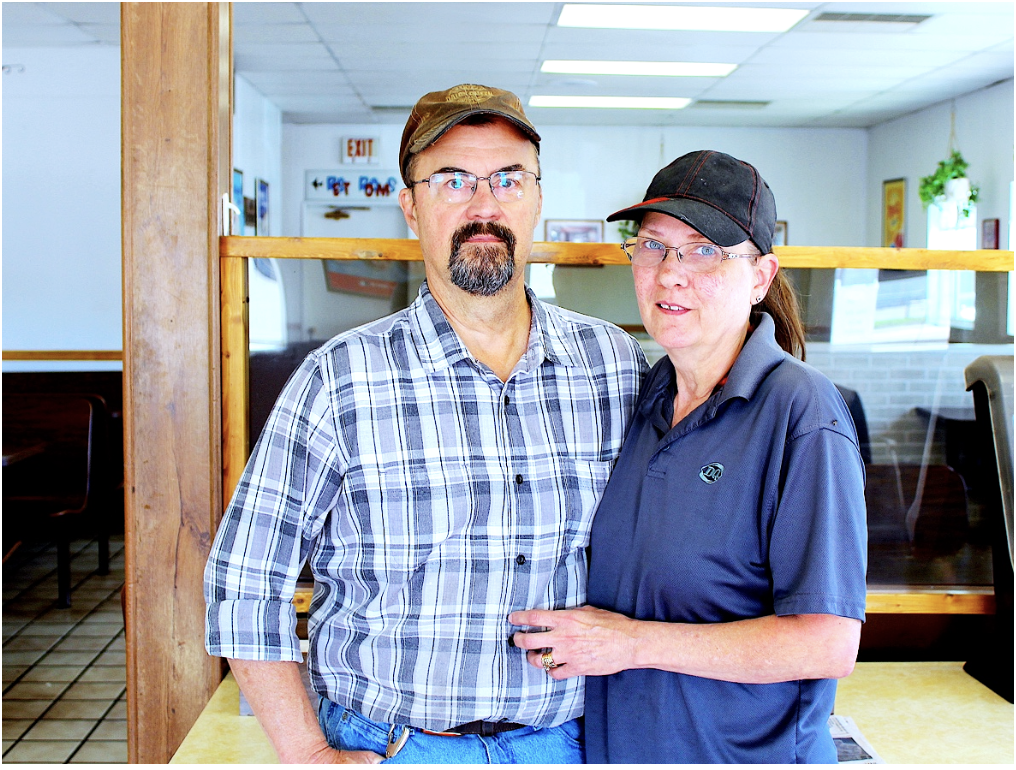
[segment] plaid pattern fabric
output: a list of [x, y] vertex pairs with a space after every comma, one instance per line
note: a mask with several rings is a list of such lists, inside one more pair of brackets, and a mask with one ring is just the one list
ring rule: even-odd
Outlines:
[[592, 516], [620, 448], [647, 364], [636, 341], [611, 325], [529, 299], [533, 312], [529, 348], [506, 383], [471, 358], [424, 284], [417, 300], [405, 311], [340, 335], [307, 357], [281, 394], [223, 519], [206, 568], [207, 648], [212, 655], [261, 660], [301, 660], [291, 599], [303, 564], [308, 559], [316, 579], [310, 624], [309, 670], [317, 692], [372, 719], [437, 730], [479, 719], [554, 726], [583, 713], [583, 680], [556, 681], [526, 664], [524, 652], [509, 645], [508, 613], [517, 609], [573, 607], [585, 602], [587, 548]]

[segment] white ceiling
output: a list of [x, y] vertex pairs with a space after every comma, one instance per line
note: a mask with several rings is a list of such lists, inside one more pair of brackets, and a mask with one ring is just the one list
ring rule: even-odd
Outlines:
[[[798, 127], [867, 127], [1014, 77], [1014, 2], [765, 2], [752, 5], [809, 9], [810, 14], [787, 33], [727, 33], [580, 29], [555, 26], [563, 3], [523, 2], [235, 2], [233, 6], [235, 71], [280, 107], [286, 121], [298, 123], [403, 122], [415, 100], [424, 93], [468, 81], [514, 90], [526, 103], [533, 94], [682, 96], [696, 100], [684, 110], [617, 110], [526, 108], [534, 124]], [[46, 3], [2, 2], [3, 47], [118, 45], [118, 3]], [[726, 78], [684, 78], [550, 75], [539, 72], [544, 59], [676, 60], [737, 63], [737, 69]], [[920, 23], [879, 20], [820, 21], [822, 14], [929, 15]]]

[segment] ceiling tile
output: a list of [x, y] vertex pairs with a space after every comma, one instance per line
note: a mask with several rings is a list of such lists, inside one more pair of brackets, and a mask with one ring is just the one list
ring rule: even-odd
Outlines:
[[300, 4], [288, 2], [232, 2], [234, 27], [238, 28], [249, 25], [259, 25], [289, 23], [301, 23], [307, 21], [306, 17], [300, 9]]
[[250, 25], [243, 29], [242, 35], [238, 33], [234, 37], [242, 37], [242, 45], [248, 49], [253, 46], [280, 44], [307, 43], [316, 43], [320, 42], [318, 34], [309, 23], [272, 23], [261, 25]]
[[13, 25], [27, 25], [66, 24], [68, 20], [49, 7], [57, 4], [18, 2], [0, 3], [0, 17], [4, 26]]
[[[60, 15], [75, 23], [108, 24], [119, 24], [121, 7], [118, 2], [58, 2], [56, 3], [43, 3], [35, 4], [46, 6], [48, 10]], [[23, 3], [11, 3], [11, 5], [19, 5]], [[10, 3], [3, 3], [4, 7]]]
[[[694, 109], [672, 111], [584, 110], [540, 110], [541, 121], [555, 124], [604, 125], [863, 126], [890, 119], [1013, 76], [1013, 2], [808, 2], [795, 4], [812, 10], [810, 17], [785, 34], [560, 28], [554, 25], [561, 3], [531, 2], [233, 2], [235, 71], [280, 106], [285, 122], [405, 120], [404, 111], [423, 93], [468, 81], [509, 88], [526, 101], [533, 93], [620, 95], [669, 95], [712, 100], [770, 100], [764, 110]], [[5, 3], [1, 5], [3, 46], [89, 46], [118, 44], [119, 3]], [[539, 72], [541, 62], [548, 58], [728, 62], [740, 65], [728, 78], [690, 79], [550, 75]], [[816, 22], [819, 12], [928, 14], [933, 17], [917, 25]], [[364, 102], [397, 108], [370, 110]]]
[[26, 25], [13, 28], [5, 22], [2, 27], [2, 38], [4, 47], [68, 46], [72, 45], [95, 44], [98, 38], [74, 25], [67, 24]]
[[542, 43], [545, 27], [540, 25], [504, 24], [493, 22], [471, 22], [453, 19], [441, 24], [441, 35], [428, 39], [421, 39], [419, 24], [400, 22], [385, 24], [317, 24], [315, 28], [323, 40], [330, 43], [356, 43], [370, 46], [376, 55], [382, 56], [387, 52], [393, 51], [396, 44], [406, 44], [406, 50], [398, 52], [400, 57], [411, 58], [420, 46], [442, 50], [447, 62], [458, 57], [458, 45], [482, 40], [487, 46], [491, 56], [505, 55], [510, 49], [516, 57], [515, 46], [519, 43], [538, 45]]
[[519, 2], [454, 2], [434, 3], [424, 2], [338, 3], [314, 3], [302, 3], [303, 11], [315, 24], [362, 23], [367, 19], [382, 26], [390, 24], [413, 24], [422, 29], [428, 25], [437, 23], [439, 30], [445, 23], [470, 22], [488, 24], [550, 24], [555, 15], [555, 3]]

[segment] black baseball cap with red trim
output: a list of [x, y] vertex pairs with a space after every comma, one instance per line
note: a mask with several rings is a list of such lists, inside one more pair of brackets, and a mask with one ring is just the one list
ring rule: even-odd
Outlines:
[[771, 251], [776, 219], [775, 199], [767, 183], [752, 165], [720, 152], [700, 149], [680, 157], [658, 172], [650, 184], [642, 203], [618, 211], [607, 217], [607, 221], [628, 220], [640, 221], [647, 212], [658, 212], [672, 216], [686, 223], [718, 246], [728, 248], [750, 239], [764, 255]]

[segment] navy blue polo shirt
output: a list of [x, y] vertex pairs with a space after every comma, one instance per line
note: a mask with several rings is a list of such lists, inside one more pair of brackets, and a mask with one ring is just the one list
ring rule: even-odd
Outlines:
[[[640, 619], [689, 623], [718, 623], [771, 615], [830, 614], [864, 620], [866, 553], [864, 470], [851, 417], [835, 386], [821, 373], [785, 353], [775, 342], [773, 320], [766, 314], [745, 345], [722, 387], [671, 430], [675, 384], [673, 365], [664, 357], [649, 373], [620, 457], [601, 500], [592, 530], [588, 604]], [[759, 763], [837, 762], [827, 723], [835, 698], [836, 680], [806, 680], [772, 684], [740, 684], [654, 670], [632, 670], [586, 680], [586, 760], [591, 763]]]

